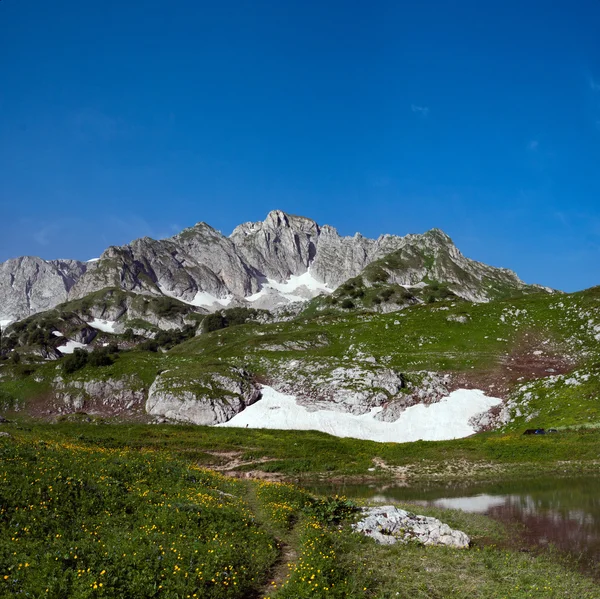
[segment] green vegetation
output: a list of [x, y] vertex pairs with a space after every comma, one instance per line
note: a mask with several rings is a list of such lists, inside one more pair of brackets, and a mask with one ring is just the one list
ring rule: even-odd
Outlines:
[[[357, 507], [343, 497], [319, 497], [289, 484], [230, 479], [195, 464], [202, 455], [191, 441], [191, 427], [154, 427], [148, 432], [157, 444], [142, 449], [142, 435], [127, 444], [132, 427], [65, 425], [9, 428], [14, 438], [0, 438], [0, 458], [4, 467], [0, 476], [0, 596], [23, 596], [79, 599], [97, 597], [175, 598], [186, 597], [224, 598], [269, 597], [273, 599], [367, 599], [405, 597], [543, 598], [574, 597], [589, 599], [600, 597], [596, 582], [582, 574], [551, 550], [539, 556], [506, 548], [512, 532], [487, 517], [459, 512], [418, 508], [419, 512], [437, 516], [470, 535], [474, 546], [466, 550], [411, 545], [381, 546], [352, 532], [349, 526]], [[188, 451], [171, 451], [187, 437]], [[196, 429], [195, 438], [202, 438], [205, 429]]]
[[[529, 476], [546, 473], [573, 474], [596, 471], [600, 462], [600, 430], [591, 428], [566, 429], [555, 435], [525, 436], [521, 432], [507, 434], [487, 433], [467, 438], [447, 441], [421, 441], [410, 443], [380, 443], [349, 438], [340, 438], [315, 431], [285, 431], [175, 425], [148, 426], [143, 424], [128, 424], [108, 425], [100, 418], [96, 420], [106, 426], [61, 422], [51, 425], [20, 420], [13, 433], [23, 439], [68, 443], [85, 439], [86, 443], [114, 448], [129, 448], [147, 451], [164, 450], [190, 457], [206, 467], [217, 465], [226, 472], [230, 458], [226, 455], [232, 453], [244, 462], [246, 466], [231, 466], [238, 471], [260, 470], [311, 484], [320, 479], [389, 480], [399, 475], [413, 482], [420, 480], [503, 479], [510, 479], [525, 473]], [[196, 369], [194, 377], [197, 381], [203, 374]], [[215, 458], [214, 451], [223, 456]], [[180, 375], [173, 373], [174, 381]]]
[[109, 347], [97, 348], [91, 353], [78, 348], [74, 350], [73, 354], [67, 355], [61, 362], [61, 366], [65, 374], [71, 374], [83, 368], [88, 364], [93, 367], [98, 367], [109, 366], [113, 364], [118, 350], [114, 345]]
[[268, 314], [266, 311], [242, 307], [236, 307], [228, 309], [222, 310], [205, 316], [202, 321], [202, 330], [206, 333], [255, 321], [259, 316]]

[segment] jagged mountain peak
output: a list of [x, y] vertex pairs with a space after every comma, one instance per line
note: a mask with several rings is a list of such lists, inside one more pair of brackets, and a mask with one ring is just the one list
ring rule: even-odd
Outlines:
[[[69, 299], [76, 299], [108, 287], [115, 287], [146, 295], [167, 295], [197, 306], [215, 309], [231, 304], [267, 308], [312, 297], [316, 294], [333, 290], [347, 280], [358, 275], [371, 264], [395, 252], [402, 252], [388, 274], [396, 283], [431, 280], [452, 283], [456, 292], [461, 295], [461, 285], [465, 285], [463, 296], [480, 302], [494, 295], [481, 281], [493, 282], [492, 287], [522, 288], [524, 284], [512, 271], [492, 268], [464, 257], [445, 233], [436, 227], [422, 234], [410, 234], [402, 237], [386, 233], [373, 240], [358, 232], [351, 236], [341, 236], [333, 226], [319, 224], [311, 218], [289, 214], [281, 210], [271, 210], [263, 221], [243, 223], [235, 228], [228, 238], [205, 222], [199, 222], [168, 239], [157, 240], [144, 237], [122, 246], [109, 246], [97, 261], [87, 264], [74, 261], [44, 261], [38, 258], [22, 258], [0, 264], [0, 320], [21, 318]], [[14, 286], [15, 279], [23, 282]]]
[[264, 231], [275, 231], [287, 229], [299, 231], [306, 233], [319, 233], [320, 229], [319, 225], [312, 219], [302, 216], [292, 215], [280, 210], [271, 210], [263, 221], [248, 222], [238, 225], [229, 237], [239, 240], [247, 236]]

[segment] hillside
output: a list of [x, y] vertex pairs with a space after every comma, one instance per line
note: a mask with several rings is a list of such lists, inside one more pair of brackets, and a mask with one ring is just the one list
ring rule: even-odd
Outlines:
[[[158, 334], [154, 340], [128, 332], [98, 332], [87, 349], [95, 348], [83, 362], [65, 367], [75, 356], [48, 361], [32, 353], [25, 362], [16, 363], [13, 354], [27, 355], [25, 346], [4, 354], [5, 360], [0, 362], [0, 392], [6, 414], [14, 409], [49, 418], [76, 412], [144, 421], [162, 419], [201, 424], [218, 424], [228, 421], [245, 408], [259, 402], [264, 384], [280, 393], [292, 395], [305, 410], [331, 410], [362, 419], [372, 413], [373, 421], [392, 424], [419, 405], [432, 409], [456, 389], [478, 389], [504, 403], [470, 421], [473, 430], [520, 430], [527, 427], [597, 426], [600, 421], [599, 384], [600, 292], [595, 288], [581, 293], [554, 295], [542, 293], [484, 303], [473, 303], [453, 298], [411, 304], [399, 311], [386, 313], [341, 308], [311, 303], [298, 315], [282, 321], [257, 312], [227, 310], [217, 314], [177, 313], [181, 304], [174, 302], [175, 318], [197, 318], [201, 322]], [[49, 329], [68, 335], [67, 326], [91, 328], [81, 316], [68, 318], [58, 310], [43, 334], [52, 343], [65, 343]], [[6, 345], [17, 338], [32, 336], [49, 317], [47, 313], [9, 329], [4, 337]], [[123, 293], [124, 300], [137, 298]]]

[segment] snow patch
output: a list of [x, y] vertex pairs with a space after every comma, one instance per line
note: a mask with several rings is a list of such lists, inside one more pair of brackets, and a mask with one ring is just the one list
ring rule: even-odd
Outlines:
[[215, 304], [225, 307], [233, 300], [231, 296], [224, 298], [218, 298], [207, 292], [203, 292], [199, 291], [196, 295], [191, 302], [185, 302], [198, 307], [211, 307]]
[[0, 330], [3, 330], [9, 326], [13, 321], [13, 319], [0, 319]]
[[420, 404], [407, 408], [395, 422], [383, 422], [373, 418], [381, 408], [374, 408], [368, 414], [356, 415], [330, 410], [309, 411], [297, 403], [294, 396], [281, 393], [265, 385], [262, 389], [262, 399], [251, 405], [228, 421], [216, 426], [262, 428], [286, 430], [318, 430], [339, 437], [347, 437], [384, 442], [406, 442], [420, 440], [443, 440], [466, 437], [477, 432], [468, 422], [475, 416], [501, 403], [501, 399], [486, 396], [482, 391], [461, 389], [455, 391], [438, 402], [428, 406]]
[[93, 258], [88, 260], [87, 259], [86, 263], [92, 263], [97, 262], [101, 259], [99, 258]]
[[73, 354], [75, 349], [83, 349], [87, 346], [85, 344], [72, 340], [68, 340], [66, 344], [56, 347], [60, 352], [64, 354]]
[[63, 337], [62, 333], [59, 331], [52, 331], [52, 335], [56, 336], [57, 337]]
[[306, 272], [301, 275], [291, 275], [289, 279], [282, 283], [269, 279], [263, 284], [260, 291], [252, 295], [245, 298], [247, 301], [254, 302], [268, 295], [273, 295], [273, 292], [278, 292], [279, 295], [290, 302], [305, 301], [322, 293], [332, 293], [333, 289], [329, 288], [326, 284], [318, 281], [310, 274], [310, 267]]
[[207, 292], [202, 291], [198, 291], [192, 300], [189, 301], [175, 295], [160, 285], [159, 286], [160, 291], [165, 295], [189, 305], [208, 308], [215, 307], [216, 304], [221, 307], [227, 306], [232, 300], [231, 296], [224, 298], [219, 298]]
[[425, 282], [422, 281], [418, 283], [413, 285], [404, 284], [400, 285], [406, 289], [422, 289], [428, 286]]
[[90, 322], [87, 322], [88, 325], [100, 331], [107, 333], [112, 333], [112, 334], [116, 333], [115, 326], [118, 324], [114, 321], [105, 320], [99, 319], [95, 319]]

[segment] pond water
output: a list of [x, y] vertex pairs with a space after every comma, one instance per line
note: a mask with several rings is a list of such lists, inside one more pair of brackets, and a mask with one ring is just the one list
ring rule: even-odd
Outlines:
[[522, 525], [526, 541], [539, 546], [551, 545], [580, 559], [582, 564], [592, 568], [596, 574], [600, 574], [600, 476], [575, 478], [537, 478], [506, 482], [471, 485], [419, 486], [387, 486], [347, 484], [312, 487], [313, 492], [344, 495], [351, 498], [362, 498], [384, 503], [409, 502], [484, 514], [499, 520]]

